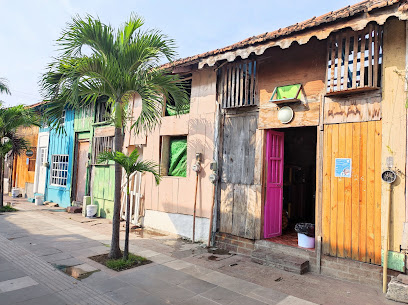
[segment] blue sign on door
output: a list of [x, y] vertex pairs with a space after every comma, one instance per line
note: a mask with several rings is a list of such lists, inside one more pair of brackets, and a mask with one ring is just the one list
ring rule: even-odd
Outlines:
[[352, 161], [351, 163], [351, 158], [336, 158], [335, 161], [335, 177], [351, 178], [351, 167]]

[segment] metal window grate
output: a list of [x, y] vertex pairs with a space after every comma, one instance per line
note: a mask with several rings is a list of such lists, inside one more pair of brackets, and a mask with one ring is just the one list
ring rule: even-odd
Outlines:
[[259, 97], [257, 89], [257, 77], [258, 63], [254, 60], [247, 60], [225, 65], [218, 70], [217, 85], [218, 98], [221, 103], [223, 108], [232, 108], [257, 105]]
[[383, 27], [378, 25], [370, 24], [365, 29], [356, 32], [349, 30], [332, 35], [328, 41], [327, 81], [326, 83], [327, 93], [364, 88], [376, 88], [381, 86], [381, 70], [383, 51], [382, 47], [383, 35]]
[[65, 186], [67, 185], [68, 173], [69, 155], [52, 155], [51, 177], [51, 183], [52, 185], [61, 186]]
[[113, 149], [113, 141], [114, 137], [112, 136], [108, 136], [110, 137], [95, 137], [93, 143], [93, 148], [92, 152], [93, 152], [92, 158], [92, 162], [93, 164], [97, 164], [97, 160], [98, 156], [101, 152], [114, 150]]

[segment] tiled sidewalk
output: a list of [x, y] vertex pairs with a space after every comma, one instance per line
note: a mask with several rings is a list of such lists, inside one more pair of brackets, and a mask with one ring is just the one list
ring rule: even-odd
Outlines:
[[[325, 289], [334, 283], [338, 286], [332, 292], [332, 302], [343, 288], [347, 289], [352, 286], [339, 281], [320, 279], [315, 276], [299, 276], [256, 265], [244, 257], [227, 255], [213, 255], [216, 259], [210, 260], [211, 254], [198, 244], [193, 244], [179, 240], [175, 237], [145, 232], [143, 236], [132, 233], [130, 251], [150, 259], [154, 263], [117, 273], [87, 258], [90, 256], [108, 252], [108, 248], [111, 226], [107, 220], [89, 220], [78, 215], [50, 211], [47, 207], [39, 208], [25, 202], [15, 205], [23, 210], [15, 213], [0, 215], [0, 274], [0, 304], [155, 304], [238, 304], [253, 305], [272, 304], [289, 305], [322, 303], [327, 304], [324, 294], [329, 294]], [[56, 269], [55, 265], [75, 266], [80, 264], [99, 270], [80, 282]], [[370, 294], [372, 289], [358, 295], [364, 302], [345, 297], [330, 304], [357, 304], [389, 304], [383, 297]], [[19, 279], [12, 291], [2, 292], [8, 280]], [[302, 298], [301, 294], [315, 302], [310, 302]], [[299, 280], [307, 281], [308, 285], [302, 285]], [[271, 285], [278, 286], [279, 290], [269, 287]], [[316, 291], [321, 291], [322, 295], [316, 295]], [[355, 291], [365, 290], [357, 287]], [[280, 284], [279, 278], [284, 278]], [[250, 282], [244, 278], [251, 278]]]

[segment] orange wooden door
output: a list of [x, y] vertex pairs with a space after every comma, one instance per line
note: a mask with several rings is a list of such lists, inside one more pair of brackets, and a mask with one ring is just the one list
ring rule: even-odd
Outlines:
[[[322, 217], [323, 243], [323, 254], [347, 258], [381, 265], [381, 125], [381, 121], [366, 122], [326, 125], [324, 130], [323, 191], [323, 213]], [[336, 158], [351, 158], [351, 178], [335, 177]]]
[[77, 163], [77, 167], [76, 196], [75, 200], [79, 202], [82, 202], [85, 195], [86, 188], [87, 170], [88, 157], [89, 147], [89, 141], [82, 141], [78, 142], [78, 157], [76, 161]]

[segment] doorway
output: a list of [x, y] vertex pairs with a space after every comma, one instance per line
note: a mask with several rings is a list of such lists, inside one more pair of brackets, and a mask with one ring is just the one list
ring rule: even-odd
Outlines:
[[86, 190], [87, 172], [89, 157], [88, 158], [89, 148], [90, 143], [88, 139], [86, 140], [79, 140], [77, 143], [77, 147], [76, 170], [76, 174], [75, 197], [75, 201], [83, 203], [83, 198], [86, 194]]
[[45, 193], [47, 173], [48, 152], [49, 132], [40, 132], [38, 138], [37, 154], [35, 170], [34, 189], [34, 193], [44, 195]]
[[264, 211], [264, 238], [275, 242], [293, 246], [297, 246], [297, 235], [294, 229], [296, 224], [302, 222], [315, 223], [315, 217], [316, 164], [316, 152], [317, 136], [316, 127], [294, 127], [285, 129], [273, 130], [267, 130], [266, 149], [266, 170], [267, 174], [266, 189], [266, 199]]

